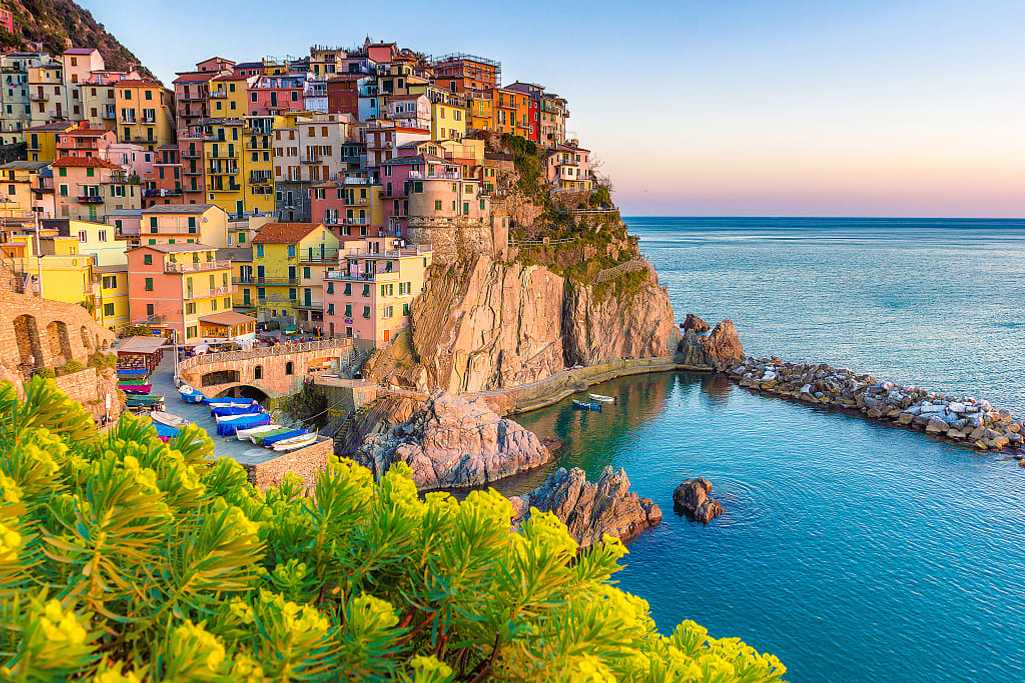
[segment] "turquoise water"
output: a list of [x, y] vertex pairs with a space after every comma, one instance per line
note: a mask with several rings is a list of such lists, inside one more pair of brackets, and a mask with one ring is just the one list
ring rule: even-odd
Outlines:
[[[794, 681], [1002, 681], [1025, 679], [1025, 589], [1025, 471], [998, 456], [977, 454], [906, 431], [747, 392], [720, 379], [683, 373], [619, 379], [594, 390], [619, 396], [620, 403], [601, 414], [575, 412], [565, 403], [520, 417], [523, 423], [542, 434], [555, 433], [567, 442], [558, 464], [581, 466], [593, 477], [607, 464], [626, 468], [638, 494], [653, 498], [665, 511], [665, 523], [630, 544], [629, 566], [620, 576], [623, 587], [648, 599], [663, 630], [691, 617], [721, 636], [734, 635], [783, 658]], [[762, 219], [627, 219], [668, 288], [678, 315], [694, 310], [708, 319], [734, 318], [749, 351], [833, 362], [900, 380], [977, 393], [1024, 413], [1021, 262], [1025, 222], [861, 221]], [[705, 528], [674, 514], [670, 493], [680, 481], [693, 475], [711, 478], [728, 513]], [[512, 492], [536, 484], [545, 474], [541, 471], [503, 487]]]

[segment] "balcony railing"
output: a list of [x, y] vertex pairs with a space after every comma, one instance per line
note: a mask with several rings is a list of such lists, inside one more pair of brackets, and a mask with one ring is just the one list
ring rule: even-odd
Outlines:
[[397, 281], [399, 278], [399, 273], [396, 269], [392, 271], [362, 272], [336, 271], [331, 271], [325, 274], [325, 280], [351, 282], [382, 282]]
[[104, 202], [104, 198], [98, 195], [79, 195], [77, 198], [77, 202], [85, 204], [100, 204]]
[[213, 260], [215, 261], [192, 262], [167, 262], [165, 265], [165, 272], [172, 273], [198, 272], [230, 268], [230, 261], [224, 260]]
[[334, 264], [338, 263], [339, 253], [338, 251], [328, 251], [323, 254], [317, 253], [312, 253], [300, 254], [299, 259], [301, 263], [319, 264], [326, 263], [330, 263]]
[[251, 277], [241, 277], [233, 278], [233, 283], [237, 284], [259, 286], [294, 286], [299, 284], [298, 278], [294, 278], [280, 277], [282, 278], [250, 276]]
[[354, 259], [363, 258], [397, 258], [422, 255], [431, 252], [430, 247], [425, 245], [412, 245], [409, 246], [383, 250], [379, 252], [371, 252], [364, 249], [348, 249], [345, 254], [346, 258]]
[[300, 163], [305, 164], [318, 164], [322, 163], [323, 159], [320, 155], [303, 155], [300, 159]]

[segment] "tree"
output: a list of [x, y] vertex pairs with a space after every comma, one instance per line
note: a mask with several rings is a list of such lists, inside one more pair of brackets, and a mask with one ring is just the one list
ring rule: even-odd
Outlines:
[[94, 676], [96, 681], [396, 680], [425, 682], [501, 680], [778, 681], [786, 670], [776, 658], [759, 653], [735, 639], [714, 640], [699, 625], [684, 621], [669, 637], [658, 634], [645, 602], [614, 587], [610, 581], [627, 549], [612, 537], [581, 553], [558, 518], [534, 511], [519, 533], [510, 530], [511, 504], [494, 490], [473, 492], [461, 502], [442, 492], [420, 498], [406, 468], [394, 466], [378, 481], [352, 461], [334, 459], [318, 478], [311, 497], [295, 477], [263, 492], [250, 485], [241, 466], [229, 458], [213, 459], [210, 437], [194, 426], [164, 444], [147, 421], [127, 415], [101, 435], [81, 406], [63, 395], [50, 380], [34, 378], [19, 401], [10, 385], [0, 385], [0, 598], [0, 676], [6, 680], [58, 680]]

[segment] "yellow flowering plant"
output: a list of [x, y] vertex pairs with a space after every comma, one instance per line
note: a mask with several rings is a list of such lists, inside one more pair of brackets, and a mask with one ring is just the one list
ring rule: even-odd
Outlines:
[[406, 466], [394, 466], [377, 482], [363, 466], [333, 458], [308, 490], [296, 476], [262, 492], [250, 485], [242, 467], [230, 459], [213, 459], [213, 444], [203, 431], [190, 428], [163, 444], [147, 421], [127, 416], [99, 434], [82, 407], [64, 396], [49, 379], [34, 378], [20, 401], [9, 385], [0, 385], [0, 680], [37, 681], [84, 680], [100, 683], [141, 683], [145, 681], [403, 681], [421, 683], [500, 681], [649, 681], [780, 682], [786, 670], [780, 661], [733, 638], [715, 639], [694, 622], [683, 622], [668, 636], [658, 632], [645, 601], [615, 588], [612, 579], [628, 549], [611, 536], [582, 552], [556, 516], [535, 511], [517, 532], [510, 528], [510, 501], [493, 490], [471, 492], [462, 502], [443, 492], [419, 496]]

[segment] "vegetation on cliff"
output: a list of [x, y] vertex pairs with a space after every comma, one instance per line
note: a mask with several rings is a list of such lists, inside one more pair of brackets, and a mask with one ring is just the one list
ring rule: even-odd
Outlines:
[[242, 467], [230, 459], [211, 460], [212, 443], [194, 427], [164, 445], [146, 422], [128, 416], [100, 435], [82, 408], [59, 393], [51, 382], [37, 378], [28, 385], [23, 403], [8, 385], [0, 387], [0, 547], [0, 677], [15, 680], [63, 680], [96, 675], [95, 681], [358, 680], [450, 681], [529, 680], [776, 681], [786, 670], [775, 657], [758, 653], [736, 639], [712, 639], [699, 625], [685, 621], [669, 637], [658, 634], [645, 602], [610, 585], [626, 549], [610, 537], [581, 554], [563, 524], [550, 514], [534, 513], [517, 534], [510, 530], [511, 503], [494, 491], [472, 493], [460, 503], [442, 492], [419, 498], [407, 468], [393, 466], [376, 484], [369, 471], [349, 461], [335, 461], [319, 476], [313, 496], [305, 496], [297, 479], [260, 493], [248, 483]]
[[140, 65], [140, 60], [94, 19], [91, 13], [70, 0], [8, 0], [3, 4], [13, 13], [15, 32], [11, 34], [0, 30], [0, 48], [27, 49], [31, 43], [41, 43], [44, 50], [58, 55], [70, 47], [96, 47], [103, 57], [108, 69], [121, 70], [136, 68], [144, 75], [153, 76], [149, 71]]

